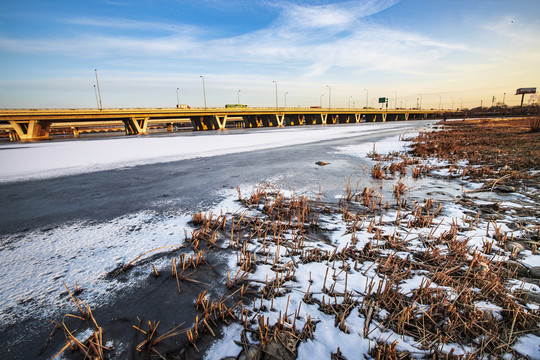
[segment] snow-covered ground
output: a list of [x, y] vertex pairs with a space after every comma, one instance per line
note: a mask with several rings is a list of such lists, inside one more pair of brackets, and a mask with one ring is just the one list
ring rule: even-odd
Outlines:
[[[385, 236], [396, 235], [402, 239], [409, 239], [406, 250], [398, 251], [388, 247], [385, 240], [375, 240], [375, 236], [365, 225], [353, 233], [346, 227], [341, 214], [319, 218], [329, 231], [330, 244], [312, 242], [307, 236], [303, 248], [338, 253], [355, 242], [354, 251], [360, 251], [369, 243], [378, 248], [382, 257], [375, 261], [365, 261], [356, 268], [353, 260], [319, 261], [304, 263], [301, 256], [295, 255], [283, 243], [281, 248], [271, 242], [267, 243], [268, 252], [267, 259], [279, 258], [277, 265], [259, 264], [256, 271], [248, 277], [263, 283], [282, 277], [277, 269], [288, 264], [294, 264], [294, 279], [283, 284], [285, 296], [256, 300], [253, 311], [268, 320], [270, 325], [283, 321], [282, 312], [288, 307], [290, 320], [284, 328], [290, 327], [293, 317], [297, 329], [302, 329], [308, 318], [317, 322], [314, 338], [298, 343], [298, 359], [329, 358], [339, 348], [343, 356], [348, 359], [363, 358], [378, 341], [391, 345], [395, 341], [397, 351], [408, 351], [412, 358], [422, 358], [430, 352], [412, 337], [399, 334], [382, 325], [389, 312], [396, 309], [377, 309], [379, 316], [366, 321], [366, 315], [360, 311], [361, 306], [350, 305], [353, 309], [345, 319], [346, 331], [336, 325], [338, 314], [327, 314], [321, 310], [321, 304], [346, 303], [343, 295], [347, 289], [362, 304], [372, 291], [367, 289], [370, 283], [375, 289], [389, 280], [376, 272], [377, 261], [382, 263], [393, 256], [405, 259], [412, 259], [414, 254], [429, 253], [432, 249], [428, 239], [436, 239], [451, 232], [453, 228], [459, 229], [456, 235], [459, 242], [465, 241], [468, 245], [465, 257], [470, 260], [479, 253], [491, 264], [506, 263], [515, 259], [509, 250], [496, 241], [497, 233], [502, 233], [517, 239], [525, 236], [524, 228], [511, 230], [507, 225], [516, 220], [511, 215], [499, 221], [477, 221], [473, 227], [467, 221], [468, 212], [458, 204], [447, 202], [432, 226], [411, 228], [396, 223], [397, 212], [391, 209], [385, 213], [371, 216], [377, 221], [377, 227]], [[428, 270], [413, 270], [410, 276], [399, 283], [399, 292], [410, 299], [418, 289], [427, 287], [445, 294], [445, 299], [450, 305], [459, 295], [451, 287], [439, 285], [428, 277]], [[530, 333], [522, 336], [518, 335], [511, 349], [516, 351], [518, 357], [527, 356], [532, 359], [540, 359], [540, 337]], [[221, 358], [215, 354], [236, 355], [241, 349], [231, 343], [231, 339], [239, 340], [237, 328], [225, 329], [225, 338], [214, 343], [206, 355], [208, 360]], [[477, 351], [479, 343], [446, 343], [438, 349], [443, 353], [457, 355], [469, 354]], [[504, 309], [489, 298], [474, 303], [474, 308], [502, 322]], [[334, 150], [338, 153], [363, 158], [374, 149], [373, 144], [361, 144], [340, 147]], [[403, 150], [404, 143], [396, 136], [377, 142], [375, 149], [379, 154]], [[519, 261], [528, 269], [540, 266], [540, 254], [527, 249], [520, 251]], [[540, 295], [540, 286], [517, 279], [511, 279], [506, 285], [510, 292], [522, 289]], [[249, 213], [253, 219], [265, 218], [262, 205]], [[524, 306], [526, 312], [538, 313], [539, 306], [532, 301]], [[236, 273], [241, 266], [232, 258], [231, 273]], [[254, 251], [261, 248], [256, 239], [248, 248]], [[435, 246], [441, 254], [448, 253], [449, 249], [442, 245]], [[284, 235], [284, 240], [303, 235], [295, 235], [293, 231]], [[484, 254], [486, 242], [493, 242], [493, 248]], [[305, 301], [306, 294], [310, 294], [315, 303]], [[429, 306], [417, 303], [418, 308], [428, 310]], [[254, 332], [260, 331], [256, 322], [251, 327]], [[404, 223], [413, 218], [409, 215], [400, 220]], [[513, 356], [510, 351], [503, 357], [509, 359]], [[423, 310], [419, 310], [415, 316], [420, 316]], [[480, 289], [472, 290], [480, 295]], [[486, 200], [483, 204], [493, 203]], [[399, 273], [400, 269], [393, 269]]]

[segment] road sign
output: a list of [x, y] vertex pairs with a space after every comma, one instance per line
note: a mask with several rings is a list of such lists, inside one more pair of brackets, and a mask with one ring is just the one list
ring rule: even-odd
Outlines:
[[516, 90], [516, 95], [523, 94], [535, 94], [536, 92], [536, 88], [520, 88]]
[[387, 102], [387, 98], [385, 97], [380, 97], [378, 103], [385, 103]]

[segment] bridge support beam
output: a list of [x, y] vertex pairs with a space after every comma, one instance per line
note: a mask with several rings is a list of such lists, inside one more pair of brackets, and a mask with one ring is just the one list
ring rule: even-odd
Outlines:
[[126, 135], [133, 135], [146, 134], [147, 132], [147, 128], [149, 117], [144, 117], [146, 118], [131, 118], [124, 120], [123, 121], [125, 129]]
[[328, 124], [327, 123], [328, 114], [321, 114], [321, 118], [323, 126], [324, 125]]
[[387, 117], [387, 113], [382, 113], [382, 116], [383, 122], [386, 122]]
[[215, 130], [219, 128], [217, 121], [215, 116], [198, 116], [194, 117], [191, 117], [191, 120], [194, 130], [198, 131], [209, 130]]
[[70, 128], [72, 129], [74, 137], [76, 138], [80, 137], [80, 132], [79, 128], [75, 127]]
[[276, 116], [277, 124], [278, 122], [278, 127], [284, 127], [284, 125], [285, 115], [281, 115], [277, 114], [274, 116]]
[[227, 115], [222, 116], [216, 115], [215, 114], [215, 118], [217, 122], [219, 129], [220, 130], [221, 130], [225, 129], [227, 120]]
[[359, 123], [361, 118], [361, 114], [355, 114], [355, 122], [358, 123]]
[[405, 117], [406, 122], [409, 118], [409, 113], [405, 113], [404, 115]]
[[50, 121], [29, 120], [29, 121], [20, 122], [16, 121], [9, 121], [10, 125], [14, 128], [14, 133], [10, 137], [11, 140], [29, 141], [49, 138], [51, 123]]

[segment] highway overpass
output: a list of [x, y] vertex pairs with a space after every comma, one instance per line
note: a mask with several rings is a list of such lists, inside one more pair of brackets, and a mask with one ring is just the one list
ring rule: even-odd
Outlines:
[[75, 136], [84, 128], [99, 126], [123, 127], [127, 135], [147, 134], [148, 124], [165, 124], [171, 132], [175, 123], [190, 124], [196, 131], [224, 129], [234, 123], [234, 126], [251, 127], [292, 126], [305, 125], [349, 123], [359, 123], [365, 121], [405, 121], [411, 119], [424, 119], [443, 115], [443, 111], [437, 110], [402, 109], [387, 110], [383, 109], [331, 108], [204, 108], [188, 109], [164, 108], [128, 108], [124, 109], [0, 109], [0, 128], [9, 133], [12, 140], [17, 141], [30, 141], [50, 138], [52, 128], [68, 128], [73, 130]]

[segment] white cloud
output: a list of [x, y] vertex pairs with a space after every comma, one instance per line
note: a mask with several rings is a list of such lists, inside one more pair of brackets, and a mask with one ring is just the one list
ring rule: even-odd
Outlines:
[[399, 0], [364, 0], [362, 1], [346, 1], [332, 4], [318, 5], [307, 5], [293, 4], [286, 2], [282, 4], [283, 8], [282, 19], [280, 20], [288, 27], [295, 29], [324, 28], [331, 30], [347, 28], [357, 20], [377, 13], [399, 2]]
[[[418, 34], [402, 32], [371, 23], [364, 18], [360, 27], [358, 20], [377, 13], [395, 4], [397, 0], [366, 0], [362, 1], [348, 1], [323, 5], [305, 5], [282, 2], [276, 3], [282, 10], [280, 16], [267, 28], [237, 36], [226, 38], [209, 37], [208, 33], [198, 28], [178, 26], [178, 31], [159, 36], [81, 35], [70, 40], [62, 39], [13, 39], [0, 37], [0, 48], [6, 51], [55, 54], [91, 59], [100, 58], [120, 61], [129, 56], [145, 57], [159, 61], [197, 60], [209, 62], [209, 67], [214, 67], [227, 60], [240, 64], [276, 64], [295, 72], [301, 71], [308, 76], [318, 76], [335, 67], [343, 67], [363, 71], [386, 68], [395, 71], [409, 71], [419, 66], [435, 60], [454, 50], [465, 50], [462, 46], [440, 42]], [[76, 18], [68, 21], [72, 24], [105, 28], [170, 30], [174, 25], [124, 19], [102, 18]]]

